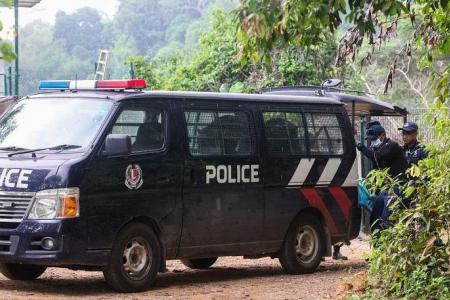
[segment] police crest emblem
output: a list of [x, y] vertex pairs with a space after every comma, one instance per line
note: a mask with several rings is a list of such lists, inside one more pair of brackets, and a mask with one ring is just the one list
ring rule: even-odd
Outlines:
[[143, 184], [143, 174], [142, 170], [140, 166], [136, 164], [132, 164], [127, 167], [125, 177], [125, 184], [130, 190], [139, 189]]

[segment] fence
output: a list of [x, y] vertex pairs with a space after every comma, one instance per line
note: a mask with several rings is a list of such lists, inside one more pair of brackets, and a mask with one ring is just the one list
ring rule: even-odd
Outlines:
[[[429, 142], [433, 140], [433, 128], [425, 120], [424, 114], [425, 116], [426, 109], [411, 109], [407, 111], [409, 111], [408, 120], [417, 123], [419, 127], [419, 140], [424, 143]], [[383, 126], [386, 130], [387, 136], [402, 144], [401, 133], [398, 128], [402, 127], [404, 121], [402, 117], [376, 117], [371, 120], [378, 120]]]

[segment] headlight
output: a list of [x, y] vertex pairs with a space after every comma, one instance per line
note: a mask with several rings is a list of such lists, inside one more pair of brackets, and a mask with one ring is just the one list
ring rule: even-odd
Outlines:
[[53, 219], [74, 218], [79, 216], [79, 188], [68, 188], [66, 189], [60, 189], [44, 190], [36, 193], [33, 204], [28, 215], [28, 219]]

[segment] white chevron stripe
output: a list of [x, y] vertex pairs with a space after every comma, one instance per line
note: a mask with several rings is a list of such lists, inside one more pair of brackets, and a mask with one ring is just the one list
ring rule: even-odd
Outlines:
[[358, 162], [360, 157], [358, 156], [357, 156], [349, 173], [346, 179], [342, 185], [344, 187], [353, 187], [357, 186], [357, 181], [359, 177], [358, 170]]
[[288, 185], [299, 185], [303, 184], [307, 177], [315, 161], [315, 159], [301, 159], [301, 160], [296, 169]]
[[336, 174], [340, 165], [342, 160], [339, 158], [330, 158], [327, 163], [318, 181], [318, 184], [322, 184], [326, 183], [327, 184], [331, 182]]

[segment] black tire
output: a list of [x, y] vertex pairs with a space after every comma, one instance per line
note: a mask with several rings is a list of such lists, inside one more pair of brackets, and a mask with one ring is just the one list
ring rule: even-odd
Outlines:
[[117, 237], [113, 247], [109, 264], [103, 268], [104, 278], [111, 288], [118, 292], [127, 293], [144, 291], [150, 289], [155, 282], [162, 260], [161, 249], [159, 241], [153, 230], [149, 227], [140, 223], [134, 223], [129, 225], [120, 232]]
[[47, 267], [45, 266], [32, 265], [18, 264], [0, 263], [0, 271], [3, 275], [9, 279], [13, 280], [24, 281], [30, 281], [36, 279], [42, 275], [46, 271]]
[[182, 259], [181, 261], [185, 266], [190, 268], [193, 269], [207, 269], [209, 268], [217, 261], [218, 257], [211, 257], [211, 258], [191, 259]]
[[319, 265], [325, 252], [326, 246], [326, 241], [324, 231], [320, 221], [316, 217], [309, 215], [299, 215], [291, 225], [286, 236], [279, 254], [279, 260], [286, 273], [293, 274], [300, 274], [313, 273]]

